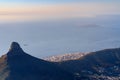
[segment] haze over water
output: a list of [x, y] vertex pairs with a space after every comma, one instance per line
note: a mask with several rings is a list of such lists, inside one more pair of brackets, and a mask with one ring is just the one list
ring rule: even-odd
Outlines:
[[119, 24], [120, 18], [120, 13], [119, 4], [120, 2], [118, 0], [112, 1], [100, 1], [102, 0], [97, 1], [91, 0], [91, 2], [87, 1], [89, 0], [83, 1], [82, 0], [76, 1], [57, 1], [51, 0], [53, 1], [48, 1], [46, 0], [45, 2], [34, 0], [36, 1], [30, 1], [30, 2], [26, 0], [27, 1], [10, 1], [12, 2], [6, 1], [1, 1], [2, 3], [0, 10], [0, 55], [6, 53], [8, 49], [11, 42], [15, 41], [19, 42], [25, 51], [33, 55], [41, 58], [42, 57], [53, 55], [68, 53], [79, 52], [88, 52], [109, 48], [113, 48], [120, 47], [120, 36], [119, 38], [120, 30], [120, 22]]

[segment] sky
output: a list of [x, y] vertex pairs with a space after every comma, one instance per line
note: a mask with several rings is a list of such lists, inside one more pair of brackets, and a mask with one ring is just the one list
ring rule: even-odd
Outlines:
[[[25, 51], [34, 56], [42, 58], [42, 57], [54, 55], [67, 53], [82, 52], [87, 52], [99, 50], [107, 48], [119, 47], [119, 41], [120, 43], [119, 34], [119, 29], [120, 23], [119, 25], [120, 13], [120, 0], [0, 0], [0, 55], [2, 55], [8, 51], [10, 43], [13, 41], [15, 41], [19, 42], [24, 49], [25, 49]], [[24, 45], [27, 44], [27, 46]]]
[[120, 1], [116, 0], [112, 1], [114, 0], [73, 0], [75, 1], [71, 0], [43, 0], [45, 1], [37, 0], [20, 0], [21, 1], [15, 0], [10, 0], [12, 1], [5, 0], [0, 2], [0, 21], [23, 21], [23, 19], [26, 20], [40, 20], [57, 19], [64, 19], [68, 18], [91, 17], [95, 17], [99, 15], [112, 14], [120, 14]]

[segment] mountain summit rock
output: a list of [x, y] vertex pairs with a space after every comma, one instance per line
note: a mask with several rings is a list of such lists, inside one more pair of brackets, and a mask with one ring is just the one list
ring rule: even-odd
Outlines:
[[18, 43], [16, 42], [12, 42], [10, 47], [10, 51], [13, 50], [22, 50], [22, 49]]
[[20, 47], [19, 43], [15, 42], [12, 42], [10, 46], [9, 50], [7, 54], [8, 56], [19, 55], [24, 55], [25, 53], [21, 47]]

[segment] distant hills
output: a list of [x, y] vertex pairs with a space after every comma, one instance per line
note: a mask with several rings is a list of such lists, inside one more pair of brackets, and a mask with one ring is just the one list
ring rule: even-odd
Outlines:
[[[20, 46], [17, 42], [13, 42], [7, 54], [3, 55], [0, 59], [0, 80], [120, 80], [120, 48], [110, 49], [100, 50], [102, 51], [91, 52], [91, 53], [80, 56], [79, 52], [75, 54], [75, 56], [71, 54], [65, 55], [64, 55], [54, 62], [42, 60], [34, 57], [24, 52]], [[66, 58], [68, 59], [63, 59], [63, 57]], [[78, 58], [77, 56], [78, 54]], [[54, 59], [52, 60], [54, 61]]]

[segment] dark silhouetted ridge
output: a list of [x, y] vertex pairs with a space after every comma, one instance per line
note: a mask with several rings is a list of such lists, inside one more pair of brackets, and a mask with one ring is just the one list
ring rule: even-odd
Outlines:
[[12, 42], [12, 43], [8, 52], [8, 53], [0, 58], [0, 80], [73, 80], [73, 75], [67, 71], [62, 69], [59, 67], [54, 63], [45, 61], [34, 57], [24, 52], [20, 46], [17, 42]]
[[49, 62], [32, 56], [24, 52], [23, 50], [17, 42], [13, 42], [11, 45], [9, 50], [7, 54], [3, 55], [0, 59], [0, 80], [120, 80], [120, 48], [110, 49], [103, 50], [94, 52], [92, 52], [78, 59], [74, 60], [59, 62], [53, 63], [55, 62]]

